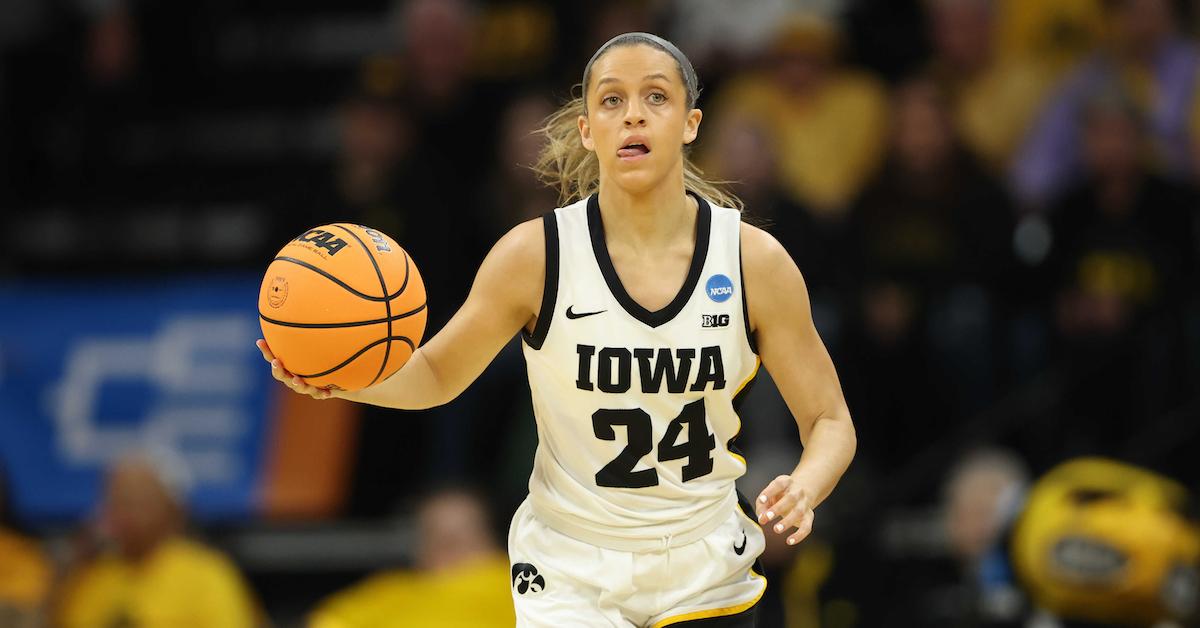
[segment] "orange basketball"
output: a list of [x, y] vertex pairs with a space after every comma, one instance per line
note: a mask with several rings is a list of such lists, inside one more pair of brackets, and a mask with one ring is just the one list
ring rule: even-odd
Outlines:
[[387, 235], [364, 226], [341, 223], [312, 228], [285, 245], [270, 264], [263, 279], [258, 306], [265, 340], [286, 369], [318, 387], [356, 391], [388, 378], [408, 360], [420, 342], [426, 323], [426, 292], [418, 270], [406, 252]]

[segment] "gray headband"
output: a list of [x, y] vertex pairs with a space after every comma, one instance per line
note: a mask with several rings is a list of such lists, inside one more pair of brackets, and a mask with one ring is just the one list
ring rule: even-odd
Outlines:
[[698, 99], [699, 94], [698, 79], [693, 66], [686, 56], [672, 43], [651, 33], [639, 32], [630, 32], [615, 36], [598, 48], [585, 67], [583, 78], [583, 88], [585, 93], [593, 64], [599, 57], [611, 47], [641, 44], [649, 45], [671, 55], [676, 62], [686, 88], [688, 97], [688, 108], [694, 107]]

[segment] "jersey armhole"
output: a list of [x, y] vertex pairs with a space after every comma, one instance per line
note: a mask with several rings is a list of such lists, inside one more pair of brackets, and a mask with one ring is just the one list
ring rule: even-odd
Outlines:
[[559, 264], [559, 241], [557, 224], [555, 212], [551, 211], [544, 214], [542, 218], [545, 237], [545, 281], [541, 303], [534, 329], [531, 334], [522, 328], [521, 335], [525, 342], [534, 350], [540, 350], [549, 330], [558, 292]]
[[738, 257], [741, 288], [741, 297], [743, 318], [745, 335], [749, 347], [755, 355], [759, 354], [757, 344], [751, 329], [751, 325], [748, 313], [748, 299], [745, 279], [744, 266], [741, 244], [740, 229], [740, 221], [739, 219], [738, 242]]

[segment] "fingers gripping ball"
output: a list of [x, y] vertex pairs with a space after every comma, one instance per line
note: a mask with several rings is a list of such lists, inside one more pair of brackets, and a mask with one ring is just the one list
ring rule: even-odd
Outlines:
[[358, 225], [339, 223], [309, 229], [283, 247], [267, 269], [261, 286], [258, 306], [264, 338], [286, 369], [318, 387], [357, 390], [388, 378], [408, 360], [421, 340], [427, 318], [425, 289], [418, 270], [406, 252], [394, 240], [379, 231]]

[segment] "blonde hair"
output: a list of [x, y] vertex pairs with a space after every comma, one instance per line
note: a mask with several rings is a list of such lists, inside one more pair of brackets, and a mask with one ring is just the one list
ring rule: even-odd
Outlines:
[[[681, 77], [688, 92], [687, 107], [694, 107], [699, 92], [695, 73], [689, 61], [672, 43], [647, 33], [628, 33], [615, 37], [598, 49], [585, 68], [583, 82], [575, 87], [580, 95], [572, 98], [546, 119], [536, 132], [545, 138], [545, 143], [533, 168], [536, 175], [547, 185], [558, 190], [560, 203], [564, 205], [587, 197], [598, 191], [600, 174], [599, 162], [595, 154], [584, 147], [578, 131], [578, 117], [587, 115], [586, 91], [592, 65], [608, 49], [615, 46], [648, 45], [671, 55], [675, 60]], [[692, 163], [684, 145], [683, 172], [685, 189], [719, 206], [742, 209], [743, 205], [740, 199], [724, 187], [724, 183], [706, 179], [702, 170]]]

